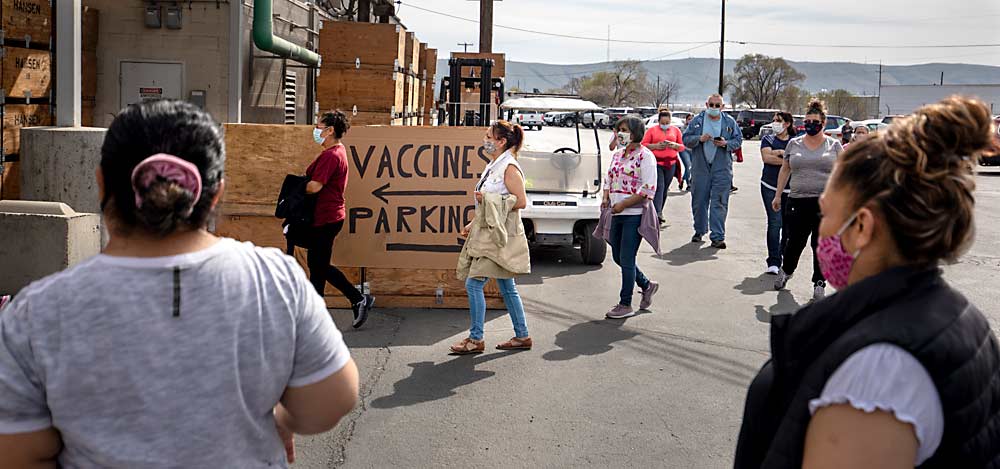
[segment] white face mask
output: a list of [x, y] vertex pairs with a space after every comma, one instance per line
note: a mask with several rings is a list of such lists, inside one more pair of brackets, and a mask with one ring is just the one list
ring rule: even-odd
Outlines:
[[780, 134], [785, 131], [785, 124], [782, 122], [772, 122], [774, 123], [770, 124], [775, 135]]
[[619, 144], [626, 146], [632, 143], [631, 136], [632, 135], [628, 132], [619, 132], [618, 134]]

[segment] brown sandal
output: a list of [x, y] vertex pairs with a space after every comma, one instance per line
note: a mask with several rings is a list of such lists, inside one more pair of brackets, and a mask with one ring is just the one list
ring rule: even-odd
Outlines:
[[532, 339], [529, 337], [522, 339], [515, 337], [508, 341], [498, 345], [495, 347], [499, 350], [530, 350], [532, 347]]
[[485, 342], [481, 340], [476, 340], [469, 338], [467, 338], [450, 347], [451, 353], [456, 355], [479, 354], [485, 352]]

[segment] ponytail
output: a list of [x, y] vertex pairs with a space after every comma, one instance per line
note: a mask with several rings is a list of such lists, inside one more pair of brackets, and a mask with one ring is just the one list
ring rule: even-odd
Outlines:
[[515, 157], [516, 157], [522, 147], [524, 140], [524, 130], [520, 125], [511, 123], [504, 120], [499, 120], [491, 126], [490, 130], [494, 138], [499, 139], [503, 139], [507, 142], [504, 150], [510, 150]]

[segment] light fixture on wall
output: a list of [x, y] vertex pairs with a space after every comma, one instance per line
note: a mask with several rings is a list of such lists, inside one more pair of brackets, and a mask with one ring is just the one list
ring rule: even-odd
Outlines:
[[166, 7], [166, 14], [165, 23], [167, 28], [177, 30], [182, 29], [182, 9], [179, 5], [176, 4]]
[[147, 28], [158, 29], [162, 27], [161, 6], [153, 4], [155, 5], [145, 7], [144, 19], [144, 23]]

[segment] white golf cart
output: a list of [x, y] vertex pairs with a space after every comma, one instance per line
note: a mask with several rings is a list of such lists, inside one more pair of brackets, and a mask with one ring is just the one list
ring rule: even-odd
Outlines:
[[525, 173], [528, 200], [522, 216], [529, 241], [532, 245], [567, 246], [580, 246], [582, 262], [589, 265], [598, 265], [604, 262], [607, 246], [606, 242], [592, 236], [600, 217], [602, 168], [601, 145], [597, 128], [593, 129], [597, 150], [597, 154], [581, 153], [580, 127], [581, 115], [602, 113], [602, 108], [590, 101], [566, 98], [523, 98], [505, 101], [501, 106], [501, 115], [505, 112], [510, 115], [516, 110], [546, 112], [552, 111], [571, 112], [575, 114], [576, 147], [562, 147], [546, 152], [523, 150], [519, 153], [519, 161]]

